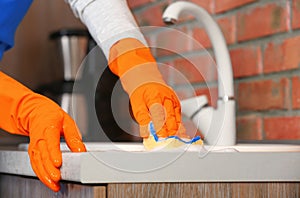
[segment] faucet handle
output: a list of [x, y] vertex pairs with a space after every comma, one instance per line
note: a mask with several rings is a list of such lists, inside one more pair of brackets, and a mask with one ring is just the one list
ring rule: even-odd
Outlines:
[[182, 112], [184, 115], [191, 119], [204, 107], [208, 106], [208, 100], [206, 95], [201, 95], [199, 96], [198, 96], [190, 98], [180, 101]]

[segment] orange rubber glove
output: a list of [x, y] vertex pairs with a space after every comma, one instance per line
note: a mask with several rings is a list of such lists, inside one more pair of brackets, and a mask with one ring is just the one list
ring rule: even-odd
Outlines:
[[82, 142], [80, 133], [75, 123], [70, 116], [65, 113], [58, 105], [49, 99], [33, 92], [5, 74], [0, 71], [0, 128], [1, 128], [13, 134], [26, 135], [30, 137], [30, 141], [28, 151], [32, 168], [41, 181], [47, 186], [54, 191], [59, 191], [60, 187], [59, 182], [61, 175], [59, 170], [62, 164], [62, 155], [60, 149], [60, 136], [64, 136], [67, 144], [72, 152], [82, 152], [86, 151], [84, 144]]
[[151, 53], [149, 48], [145, 47], [140, 41], [132, 38], [126, 38], [115, 43], [110, 50], [109, 65], [111, 71], [120, 77], [121, 83], [124, 89], [129, 95], [133, 114], [140, 127], [140, 136], [146, 139], [149, 135], [148, 125], [151, 120], [157, 133], [158, 137], [166, 137], [174, 135], [182, 137], [186, 137], [185, 130], [181, 122], [181, 110], [180, 103], [175, 93], [164, 81], [158, 69], [156, 62]]

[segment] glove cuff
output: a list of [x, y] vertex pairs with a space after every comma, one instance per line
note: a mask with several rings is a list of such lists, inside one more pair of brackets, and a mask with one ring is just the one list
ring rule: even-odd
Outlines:
[[127, 38], [119, 41], [111, 48], [110, 53], [109, 62], [109, 66], [112, 72], [118, 76], [119, 76], [123, 87], [126, 92], [130, 95], [139, 87], [145, 84], [150, 83], [158, 83], [166, 85], [158, 68], [155, 60], [153, 57], [149, 48], [145, 46], [139, 41], [131, 38]]
[[161, 84], [167, 87], [166, 83], [164, 81], [161, 76], [159, 71], [156, 66], [156, 63], [147, 63], [145, 64], [136, 66], [125, 73], [120, 77], [121, 82], [124, 89], [128, 94], [130, 97], [134, 91], [138, 88], [145, 84], [152, 83], [156, 83]]

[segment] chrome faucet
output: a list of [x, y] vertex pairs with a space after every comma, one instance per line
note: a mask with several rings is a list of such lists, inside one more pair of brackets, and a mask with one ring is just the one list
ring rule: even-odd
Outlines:
[[197, 127], [204, 134], [204, 142], [209, 145], [221, 145], [228, 146], [236, 144], [235, 108], [232, 67], [230, 58], [224, 37], [218, 25], [207, 11], [198, 5], [188, 2], [182, 1], [178, 1], [169, 5], [163, 14], [163, 21], [168, 24], [172, 24], [176, 23], [182, 14], [191, 14], [202, 24], [210, 39], [215, 53], [218, 76], [218, 96], [217, 107], [215, 110], [213, 107], [207, 106], [207, 100], [206, 96], [198, 96], [181, 101], [182, 113], [193, 120]]

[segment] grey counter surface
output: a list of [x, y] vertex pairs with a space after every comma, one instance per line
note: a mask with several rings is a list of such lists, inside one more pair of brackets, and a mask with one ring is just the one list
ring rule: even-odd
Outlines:
[[[136, 143], [120, 144], [109, 144], [101, 143], [97, 144], [87, 144], [88, 152], [84, 153], [71, 153], [62, 145], [63, 155], [63, 164], [61, 171], [63, 180], [85, 183], [130, 183], [153, 182], [225, 182], [282, 181], [300, 181], [300, 145], [277, 145], [261, 147], [252, 146], [256, 148], [251, 150], [252, 145], [221, 148], [216, 149], [193, 147], [186, 149], [166, 151], [162, 150], [151, 152], [145, 152], [141, 144]], [[0, 172], [4, 173], [29, 176], [35, 176], [31, 168], [29, 159], [25, 145], [19, 151], [0, 150]]]

